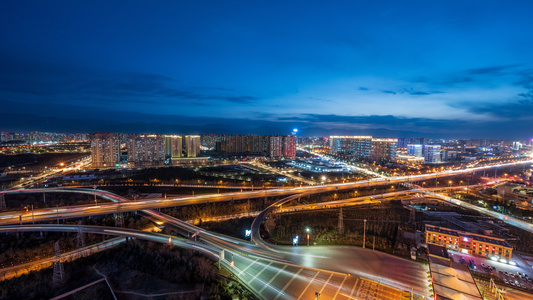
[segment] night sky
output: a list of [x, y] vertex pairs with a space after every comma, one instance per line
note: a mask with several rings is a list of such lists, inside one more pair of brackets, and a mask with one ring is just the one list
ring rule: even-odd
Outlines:
[[177, 133], [228, 133], [287, 134], [295, 127], [302, 136], [340, 134], [387, 136], [416, 136], [452, 138], [533, 138], [533, 1], [342, 1], [196, 1], [79, 1], [1, 1], [0, 9], [0, 131], [30, 131], [84, 132], [99, 131]]

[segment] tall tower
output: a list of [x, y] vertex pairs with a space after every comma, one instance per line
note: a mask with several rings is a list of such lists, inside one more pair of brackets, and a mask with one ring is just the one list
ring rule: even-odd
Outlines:
[[118, 212], [114, 214], [115, 218], [115, 227], [124, 227], [124, 217], [122, 212], [116, 211]]
[[414, 206], [412, 207], [411, 207], [410, 211], [409, 222], [410, 224], [414, 224], [416, 223], [416, 219], [415, 210]]
[[81, 219], [78, 223], [78, 229], [76, 239], [76, 248], [79, 249], [84, 248], [85, 246], [85, 244], [83, 232], [81, 228]]
[[57, 286], [61, 284], [65, 278], [64, 269], [63, 263], [61, 261], [61, 257], [59, 245], [59, 241], [56, 241], [54, 248], [55, 256], [55, 260], [53, 266], [53, 284]]
[[340, 234], [344, 233], [344, 229], [343, 216], [343, 208], [341, 207], [339, 211], [338, 224], [338, 230]]

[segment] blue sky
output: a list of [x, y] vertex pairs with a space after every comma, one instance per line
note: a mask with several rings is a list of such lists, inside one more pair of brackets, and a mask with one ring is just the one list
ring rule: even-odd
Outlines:
[[533, 138], [533, 21], [533, 1], [515, 1], [511, 4], [498, 1], [339, 1], [332, 3], [316, 1], [225, 1], [72, 1], [2, 1], [0, 7], [0, 130], [109, 131], [142, 132], [288, 134], [292, 128], [300, 128], [300, 135], [369, 134], [378, 136]]

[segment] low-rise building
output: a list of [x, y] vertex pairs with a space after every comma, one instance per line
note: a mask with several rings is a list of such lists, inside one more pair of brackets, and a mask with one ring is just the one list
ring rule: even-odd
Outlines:
[[498, 186], [498, 195], [504, 198], [505, 200], [514, 202], [517, 208], [525, 209], [529, 209], [529, 210], [533, 209], [533, 187], [525, 185], [513, 184], [511, 183], [507, 183], [502, 185]]
[[505, 239], [457, 230], [431, 225], [426, 224], [426, 244], [436, 244], [458, 252], [461, 252], [488, 258], [498, 257], [498, 259], [502, 259], [510, 260], [512, 257], [512, 247]]

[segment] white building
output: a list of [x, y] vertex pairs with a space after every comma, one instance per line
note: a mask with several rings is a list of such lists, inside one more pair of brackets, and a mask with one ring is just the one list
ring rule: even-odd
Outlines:
[[441, 149], [441, 145], [425, 145], [424, 152], [424, 162], [427, 163], [441, 163], [441, 158], [440, 153]]
[[423, 146], [420, 144], [408, 144], [407, 147], [407, 155], [412, 156], [421, 157], [424, 155], [422, 154]]

